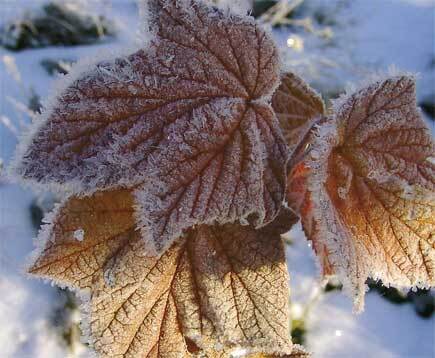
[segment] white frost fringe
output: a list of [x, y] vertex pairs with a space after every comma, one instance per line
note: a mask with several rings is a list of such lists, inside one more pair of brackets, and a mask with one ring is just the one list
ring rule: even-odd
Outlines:
[[[319, 232], [316, 237], [317, 241], [328, 249], [328, 258], [335, 269], [335, 273], [342, 284], [345, 292], [354, 300], [354, 311], [360, 312], [363, 308], [364, 296], [366, 289], [365, 280], [360, 273], [355, 272], [358, 268], [356, 264], [356, 258], [357, 252], [350, 238], [350, 235], [337, 214], [324, 187], [327, 177], [327, 163], [333, 147], [337, 145], [338, 137], [336, 121], [330, 121], [329, 123], [316, 127], [315, 141], [312, 145], [312, 150], [307, 164], [310, 168], [312, 173], [308, 180], [308, 190], [312, 193], [313, 211], [314, 219], [319, 222], [317, 226]], [[351, 263], [351, 267], [347, 267], [342, 264], [347, 262]]]
[[[389, 282], [381, 273], [376, 265], [368, 265], [363, 262], [358, 262], [359, 256], [365, 250], [359, 247], [357, 238], [352, 239], [351, 234], [341, 220], [330, 200], [329, 196], [324, 187], [327, 176], [327, 161], [333, 147], [337, 145], [338, 138], [337, 127], [343, 124], [332, 121], [326, 125], [317, 128], [317, 132], [307, 164], [311, 168], [312, 174], [308, 180], [308, 189], [311, 193], [314, 207], [313, 212], [314, 219], [319, 223], [318, 228], [321, 232], [316, 236], [316, 240], [328, 248], [328, 257], [345, 291], [354, 301], [354, 312], [361, 312], [364, 307], [364, 296], [368, 288], [365, 282], [366, 278], [370, 277], [376, 280], [383, 278], [383, 284], [388, 287], [395, 287], [400, 290], [423, 288], [428, 288], [428, 285], [421, 282]], [[347, 104], [353, 95], [364, 95], [367, 88], [378, 85], [387, 80], [405, 76], [415, 80], [418, 75], [401, 71], [392, 66], [387, 73], [375, 73], [357, 86], [349, 86], [346, 93], [333, 102], [333, 108], [336, 116], [347, 109]], [[387, 179], [385, 174], [374, 172], [375, 179], [379, 182], [383, 182]], [[412, 190], [406, 182], [400, 182], [405, 191], [412, 195]], [[347, 188], [342, 188], [341, 196], [345, 195]]]
[[361, 91], [363, 91], [368, 87], [385, 81], [389, 79], [400, 77], [409, 77], [416, 80], [420, 77], [420, 74], [402, 70], [394, 65], [390, 65], [386, 71], [381, 70], [373, 72], [360, 81], [356, 83], [347, 83], [345, 89], [345, 93], [341, 94], [337, 99], [332, 100], [332, 108], [334, 113], [338, 114], [344, 103], [345, 103], [349, 100], [351, 96]]
[[31, 178], [27, 179], [22, 178], [19, 174], [19, 170], [22, 158], [26, 155], [34, 137], [47, 122], [53, 111], [59, 105], [59, 94], [64, 93], [73, 83], [93, 70], [98, 63], [112, 61], [116, 59], [125, 57], [135, 52], [140, 48], [135, 45], [129, 46], [115, 50], [103, 50], [98, 52], [98, 54], [80, 59], [77, 63], [73, 65], [70, 72], [66, 75], [59, 75], [53, 83], [50, 89], [48, 98], [42, 101], [43, 109], [42, 113], [36, 115], [31, 125], [20, 134], [18, 144], [8, 169], [7, 176], [8, 180], [12, 182], [17, 182], [38, 192], [49, 191], [56, 193], [75, 193], [80, 194], [84, 192], [82, 184], [78, 181], [72, 181], [68, 183], [62, 183], [41, 184]]
[[[147, 48], [149, 44], [156, 34], [152, 24], [150, 20], [151, 16], [148, 4], [148, 0], [138, 0], [140, 19], [141, 25], [138, 32], [138, 37], [136, 43], [114, 50], [103, 50], [92, 56], [83, 58], [73, 65], [70, 71], [67, 75], [59, 75], [52, 85], [47, 98], [42, 101], [43, 109], [42, 113], [35, 116], [34, 120], [31, 125], [20, 133], [18, 144], [7, 171], [7, 180], [21, 184], [32, 189], [37, 192], [41, 192], [50, 191], [56, 193], [74, 193], [80, 195], [85, 194], [89, 194], [91, 191], [84, 188], [82, 184], [79, 180], [72, 180], [66, 183], [57, 183], [55, 182], [42, 184], [31, 178], [22, 178], [19, 173], [21, 162], [28, 151], [33, 139], [39, 131], [46, 123], [59, 103], [59, 95], [63, 93], [77, 80], [84, 77], [95, 69], [96, 65], [102, 62], [111, 62], [117, 59], [125, 58], [141, 49]], [[236, 13], [238, 8], [244, 8], [241, 4], [248, 2], [243, 0], [231, 1], [231, 6], [226, 6]], [[181, 6], [190, 5], [197, 0], [174, 0]], [[254, 21], [251, 17], [244, 16], [242, 21]], [[231, 10], [228, 10], [227, 16], [232, 16]], [[161, 0], [170, 4], [172, 0]], [[128, 184], [121, 182], [121, 186]]]

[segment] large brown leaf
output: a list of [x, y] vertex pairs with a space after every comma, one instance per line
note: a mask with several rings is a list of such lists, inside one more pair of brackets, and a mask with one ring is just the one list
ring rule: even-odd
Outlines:
[[296, 75], [290, 72], [283, 75], [281, 84], [273, 96], [272, 101], [272, 106], [279, 120], [288, 145], [292, 152], [311, 127], [316, 119], [324, 115], [325, 111], [324, 103], [320, 95], [315, 92], [306, 82]]
[[183, 230], [195, 224], [216, 222], [225, 223], [250, 218], [258, 226], [272, 222], [282, 204], [285, 190], [285, 167], [288, 152], [278, 122], [269, 103], [272, 94], [279, 82], [279, 68], [277, 52], [272, 40], [250, 17], [242, 17], [217, 10], [195, 0], [149, 0], [147, 4], [148, 23], [153, 37], [148, 48], [110, 61], [100, 62], [68, 80], [68, 84], [32, 129], [33, 135], [25, 146], [19, 150], [19, 160], [15, 171], [25, 178], [44, 184], [68, 185], [75, 192], [89, 192], [122, 184], [126, 186], [145, 182], [136, 191], [137, 208], [144, 236], [156, 253], [162, 253]]
[[[81, 198], [73, 197], [55, 211], [50, 224], [41, 233], [45, 240], [29, 270], [32, 274], [49, 278], [78, 290], [86, 290], [86, 332], [93, 347], [102, 356], [119, 357], [187, 357], [199, 350], [226, 351], [238, 347], [269, 354], [289, 354], [292, 350], [289, 329], [288, 302], [289, 286], [281, 234], [289, 230], [296, 219], [284, 210], [274, 222], [260, 230], [236, 224], [217, 226], [200, 225], [190, 230], [160, 257], [150, 256], [139, 233], [135, 230], [131, 192], [123, 189], [96, 193], [89, 197]], [[82, 228], [84, 235], [79, 242], [73, 233]]]
[[301, 214], [304, 228], [308, 238], [313, 241], [313, 247], [320, 259], [324, 275], [337, 274], [356, 300], [356, 310], [362, 309], [366, 277], [381, 279], [384, 284], [398, 287], [433, 286], [435, 282], [435, 177], [434, 164], [435, 150], [431, 135], [421, 118], [415, 102], [415, 85], [413, 77], [400, 76], [377, 82], [338, 102], [335, 107], [336, 113], [335, 118], [325, 118], [317, 122], [299, 146], [291, 161], [292, 171], [289, 177], [289, 188], [288, 199], [294, 209]]

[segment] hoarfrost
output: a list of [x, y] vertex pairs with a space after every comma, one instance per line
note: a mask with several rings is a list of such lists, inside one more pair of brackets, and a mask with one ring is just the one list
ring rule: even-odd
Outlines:
[[399, 76], [380, 80], [336, 102], [334, 118], [319, 120], [299, 146], [291, 162], [294, 166], [290, 176], [289, 201], [301, 215], [305, 232], [308, 238], [313, 241], [313, 249], [319, 257], [324, 276], [337, 274], [346, 290], [354, 299], [356, 311], [362, 311], [366, 277], [382, 280], [385, 285], [401, 288], [434, 286], [435, 254], [432, 237], [435, 230], [434, 194], [435, 180], [435, 168], [427, 158], [433, 156], [435, 151], [431, 135], [421, 118], [415, 102], [415, 83], [413, 77]]
[[84, 239], [84, 237], [85, 233], [83, 229], [78, 229], [74, 231], [73, 236], [77, 241], [83, 241]]
[[45, 185], [67, 186], [74, 194], [89, 194], [98, 190], [116, 187], [136, 187], [136, 203], [139, 226], [154, 252], [160, 253], [187, 228], [198, 223], [223, 223], [249, 219], [259, 227], [271, 222], [277, 214], [283, 201], [285, 188], [285, 169], [288, 153], [278, 122], [269, 103], [273, 92], [279, 83], [279, 61], [276, 47], [267, 34], [251, 18], [212, 8], [196, 0], [169, 1], [153, 0], [142, 5], [152, 36], [147, 48], [106, 61], [99, 61], [66, 79], [67, 83], [48, 110], [31, 130], [32, 134], [18, 150], [14, 171], [26, 179]]

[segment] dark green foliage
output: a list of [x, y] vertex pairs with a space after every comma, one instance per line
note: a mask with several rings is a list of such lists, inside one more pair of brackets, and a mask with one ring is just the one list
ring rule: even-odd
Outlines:
[[335, 25], [335, 21], [329, 16], [324, 12], [320, 10], [318, 10], [314, 12], [313, 17], [316, 22], [321, 25], [330, 26]]
[[263, 16], [262, 21], [269, 23], [273, 27], [289, 26], [297, 31], [298, 27], [293, 25], [295, 24], [291, 22], [292, 19], [296, 19], [300, 17], [300, 6], [293, 7], [291, 4], [286, 5], [278, 0], [257, 0], [253, 2], [252, 16], [259, 18]]
[[324, 292], [338, 291], [342, 290], [342, 284], [337, 284], [330, 282], [328, 282], [324, 288]]
[[427, 290], [420, 289], [415, 292], [411, 292], [407, 295], [413, 303], [416, 311], [421, 317], [425, 318], [429, 318], [433, 315], [435, 307], [435, 298], [431, 291]]
[[372, 291], [377, 292], [384, 298], [393, 303], [397, 304], [410, 303], [414, 305], [415, 310], [418, 315], [424, 318], [429, 318], [433, 315], [435, 307], [435, 298], [431, 290], [421, 289], [417, 289], [415, 292], [411, 291], [408, 293], [402, 293], [396, 289], [391, 287], [387, 287], [383, 286], [381, 282], [377, 282], [373, 280], [368, 280], [367, 284]]
[[292, 328], [291, 332], [292, 342], [295, 344], [303, 345], [305, 343], [305, 339], [306, 331], [305, 322], [301, 319], [296, 319], [292, 321]]
[[44, 59], [40, 62], [42, 67], [46, 70], [48, 74], [53, 75], [58, 73], [66, 75], [70, 70], [72, 65], [75, 61], [74, 61], [70, 59], [56, 59], [58, 60], [50, 59]]
[[435, 95], [431, 98], [429, 98], [423, 101], [419, 104], [420, 106], [426, 114], [430, 116], [433, 121], [435, 118]]
[[44, 212], [40, 205], [35, 200], [31, 203], [30, 208], [30, 212], [31, 220], [33, 225], [36, 230], [39, 230], [41, 226], [43, 217], [44, 217]]
[[30, 206], [30, 215], [32, 223], [35, 229], [39, 230], [43, 222], [43, 219], [46, 213], [50, 212], [54, 207], [55, 203], [59, 201], [58, 199], [50, 195], [45, 195], [47, 196], [37, 198], [33, 200]]
[[59, 288], [58, 291], [59, 297], [58, 306], [53, 312], [51, 320], [53, 325], [60, 334], [66, 345], [71, 352], [74, 353], [75, 347], [80, 341], [80, 337], [81, 333], [79, 324], [74, 316], [77, 316], [79, 308], [78, 307], [78, 303], [76, 298], [72, 292], [68, 290]]
[[274, 5], [276, 4], [276, 1], [274, 0], [259, 0], [254, 2], [252, 13], [252, 17], [253, 16], [256, 18], [260, 16]]
[[114, 35], [114, 26], [112, 22], [101, 16], [93, 16], [83, 13], [78, 10], [67, 5], [51, 2], [44, 6], [38, 13], [26, 15], [22, 18], [7, 24], [0, 30], [0, 42], [2, 46], [12, 50], [20, 50], [28, 48], [33, 48], [44, 47], [54, 45], [69, 46], [95, 43], [105, 37]]
[[[413, 305], [417, 314], [424, 318], [431, 318], [435, 309], [435, 298], [431, 290], [422, 289], [418, 289], [415, 291], [410, 291], [407, 293], [403, 293], [395, 288], [382, 286], [382, 282], [368, 279], [366, 284], [370, 287], [370, 292], [375, 292], [385, 299], [394, 304], [402, 304], [409, 303]], [[342, 290], [342, 286], [339, 282], [329, 281], [324, 288], [324, 292], [326, 293], [338, 290]]]
[[379, 282], [369, 279], [367, 283], [368, 285], [371, 290], [376, 292], [382, 296], [384, 298], [393, 303], [400, 304], [404, 303], [409, 301], [406, 295], [402, 293], [396, 289], [391, 287], [386, 287], [384, 286]]
[[37, 113], [41, 113], [42, 107], [41, 99], [39, 95], [32, 90], [31, 93], [28, 104], [28, 107], [32, 112]]

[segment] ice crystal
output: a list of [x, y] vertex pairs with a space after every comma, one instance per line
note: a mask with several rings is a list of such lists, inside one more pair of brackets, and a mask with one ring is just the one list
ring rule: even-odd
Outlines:
[[279, 83], [279, 74], [277, 49], [271, 39], [250, 17], [231, 14], [193, 0], [173, 1], [153, 0], [146, 2], [144, 13], [152, 36], [148, 46], [129, 55], [97, 63], [67, 79], [68, 83], [33, 127], [26, 146], [19, 151], [15, 171], [26, 179], [39, 183], [66, 187], [75, 193], [89, 193], [118, 186], [130, 187], [136, 185], [136, 216], [149, 249], [160, 254], [188, 227], [201, 223], [223, 223], [249, 220], [259, 227], [275, 219], [284, 198], [287, 150], [278, 122], [269, 103], [272, 94]]

